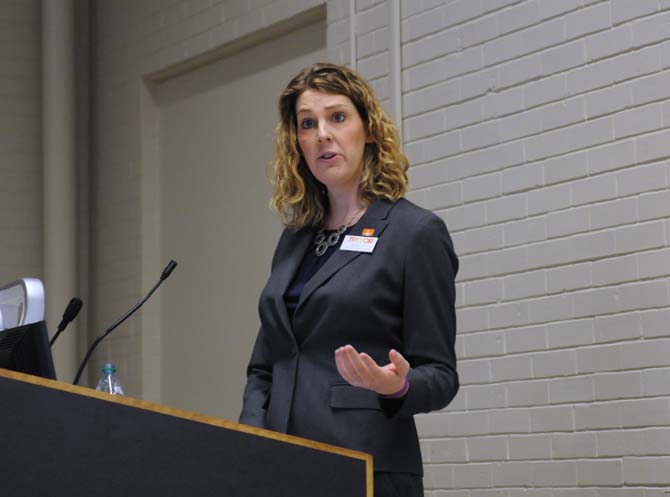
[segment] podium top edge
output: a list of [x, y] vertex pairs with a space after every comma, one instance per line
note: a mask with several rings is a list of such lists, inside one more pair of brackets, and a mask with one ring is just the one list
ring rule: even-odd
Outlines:
[[154, 403], [131, 397], [114, 396], [85, 387], [72, 385], [66, 383], [8, 370], [0, 367], [0, 376], [9, 379], [83, 396], [175, 417], [187, 420], [236, 431], [301, 446], [363, 461], [366, 463], [367, 471], [371, 473], [372, 465], [372, 456], [362, 452], [314, 441], [299, 437], [250, 426], [211, 416]]

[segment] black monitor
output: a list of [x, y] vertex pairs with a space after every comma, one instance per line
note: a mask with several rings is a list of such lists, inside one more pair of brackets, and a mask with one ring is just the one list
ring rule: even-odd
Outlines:
[[45, 321], [38, 322], [0, 331], [0, 367], [11, 370], [51, 379], [56, 379], [55, 372]]

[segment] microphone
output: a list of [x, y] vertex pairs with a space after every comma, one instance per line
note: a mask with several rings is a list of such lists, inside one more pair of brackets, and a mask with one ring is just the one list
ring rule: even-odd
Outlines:
[[125, 314], [115, 322], [100, 335], [96, 338], [87, 351], [84, 358], [77, 371], [72, 385], [77, 385], [84, 369], [93, 352], [99, 343], [135, 312], [147, 301], [156, 290], [170, 275], [177, 265], [177, 261], [171, 260], [163, 271], [159, 280], [143, 299], [134, 306]]
[[50, 341], [50, 347], [52, 347], [57, 338], [60, 334], [67, 326], [71, 321], [73, 321], [80, 311], [83, 305], [82, 299], [75, 297], [70, 300], [62, 316], [62, 320], [58, 326], [57, 331]]

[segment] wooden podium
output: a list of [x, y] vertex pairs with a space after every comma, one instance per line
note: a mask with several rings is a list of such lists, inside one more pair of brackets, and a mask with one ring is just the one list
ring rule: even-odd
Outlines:
[[0, 495], [28, 497], [47, 496], [88, 497], [92, 496], [229, 497], [372, 497], [372, 456], [332, 446], [126, 397], [115, 397], [90, 389], [0, 369]]

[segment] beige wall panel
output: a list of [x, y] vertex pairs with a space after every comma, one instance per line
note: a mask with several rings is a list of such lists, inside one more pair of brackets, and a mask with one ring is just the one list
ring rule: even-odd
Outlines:
[[271, 257], [281, 229], [278, 217], [267, 208], [270, 189], [265, 172], [272, 155], [277, 97], [292, 75], [310, 63], [325, 59], [325, 22], [319, 22], [163, 83], [158, 90], [160, 141], [161, 252], [163, 260], [176, 259], [180, 265], [163, 291], [161, 318], [162, 368], [162, 403], [235, 420], [240, 410], [246, 364], [258, 329], [257, 298], [269, 274]]

